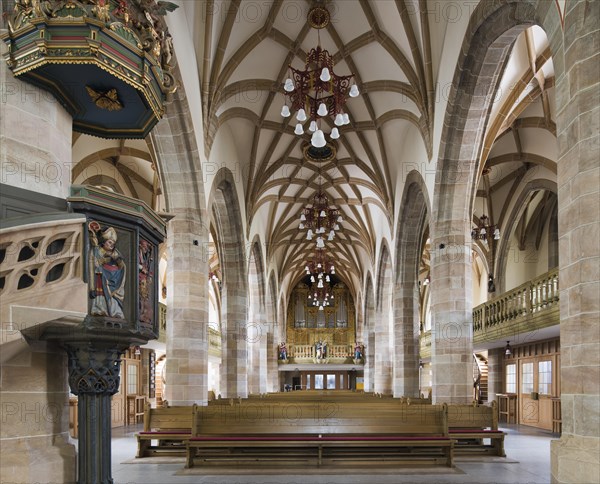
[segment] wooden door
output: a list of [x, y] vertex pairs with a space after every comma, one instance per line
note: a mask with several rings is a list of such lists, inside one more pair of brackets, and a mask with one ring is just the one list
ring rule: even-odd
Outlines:
[[555, 370], [554, 358], [550, 356], [538, 359], [536, 366], [537, 374], [537, 387], [536, 391], [538, 395], [539, 417], [537, 427], [552, 431], [552, 425], [553, 405], [552, 398], [555, 392], [553, 381], [553, 374]]
[[519, 400], [520, 407], [519, 415], [520, 424], [537, 426], [539, 421], [539, 401], [532, 395], [537, 387], [536, 368], [536, 361], [532, 358], [530, 359], [524, 359], [520, 360], [519, 365], [520, 382], [519, 387]]
[[121, 382], [118, 393], [114, 394], [111, 400], [111, 425], [113, 428], [123, 426], [125, 425], [125, 400], [123, 396], [123, 383]]

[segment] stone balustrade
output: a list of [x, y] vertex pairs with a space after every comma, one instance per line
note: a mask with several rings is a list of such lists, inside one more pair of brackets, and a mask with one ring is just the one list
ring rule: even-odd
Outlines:
[[39, 325], [51, 320], [80, 314], [82, 319], [87, 310], [87, 288], [82, 276], [82, 246], [85, 215], [62, 213], [25, 216], [6, 222], [0, 230], [0, 294], [2, 301], [0, 312], [0, 320], [2, 324], [2, 346], [22, 339], [22, 331], [27, 330], [29, 334]]
[[[522, 332], [535, 330], [559, 324], [559, 300], [558, 267], [533, 279], [478, 306], [473, 309], [473, 331], [475, 343], [492, 341], [504, 336], [509, 337]], [[431, 358], [431, 331], [422, 331], [420, 338], [420, 358]]]
[[483, 342], [492, 340], [559, 324], [559, 301], [558, 268], [554, 269], [496, 297], [473, 309], [473, 333], [475, 342]]
[[[327, 345], [327, 350], [326, 359], [333, 359], [340, 363], [346, 362], [346, 360], [354, 358], [354, 346], [350, 344], [335, 344], [333, 345]], [[287, 356], [301, 362], [302, 359], [312, 360], [313, 359], [317, 359], [317, 351], [315, 345], [307, 345], [291, 344], [289, 352]]]

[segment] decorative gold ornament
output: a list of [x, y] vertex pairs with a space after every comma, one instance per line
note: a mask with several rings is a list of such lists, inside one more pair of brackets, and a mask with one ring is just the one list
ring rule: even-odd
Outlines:
[[122, 109], [123, 107], [122, 103], [118, 99], [117, 89], [112, 89], [104, 93], [96, 91], [92, 88], [86, 85], [86, 89], [90, 97], [97, 107], [101, 109], [105, 109], [109, 111], [117, 111]]
[[330, 19], [330, 15], [328, 11], [325, 7], [320, 6], [316, 6], [311, 8], [308, 14], [308, 22], [311, 27], [317, 29], [322, 29], [328, 26]]

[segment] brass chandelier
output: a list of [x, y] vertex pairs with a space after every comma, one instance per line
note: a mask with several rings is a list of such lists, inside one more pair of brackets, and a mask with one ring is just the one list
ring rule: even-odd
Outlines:
[[327, 196], [319, 186], [318, 190], [313, 196], [310, 203], [311, 206], [303, 208], [301, 212], [299, 228], [301, 230], [307, 229], [307, 233], [306, 240], [312, 240], [316, 235], [316, 245], [317, 249], [321, 249], [325, 247], [325, 235], [327, 232], [327, 240], [330, 241], [334, 239], [336, 231], [340, 229], [340, 224], [343, 220], [339, 210], [329, 206], [329, 201]]
[[311, 284], [308, 294], [308, 305], [317, 306], [319, 311], [323, 311], [326, 306], [330, 306], [334, 297], [332, 287], [329, 283], [322, 284], [322, 280], [321, 282], [322, 287], [319, 287], [319, 284], [315, 283]]
[[304, 123], [310, 121], [308, 131], [312, 133], [311, 145], [316, 148], [323, 148], [327, 143], [321, 124], [321, 118], [332, 117], [334, 126], [330, 133], [330, 138], [335, 140], [340, 137], [339, 128], [350, 123], [349, 116], [345, 109], [345, 105], [349, 97], [356, 97], [360, 94], [356, 84], [350, 84], [355, 75], [339, 76], [334, 73], [333, 56], [326, 50], [321, 48], [320, 41], [320, 30], [328, 26], [330, 19], [330, 14], [325, 7], [319, 5], [310, 9], [308, 15], [308, 24], [318, 31], [318, 44], [316, 48], [311, 49], [306, 58], [304, 70], [296, 69], [289, 65], [291, 76], [287, 78], [283, 86], [286, 103], [282, 108], [281, 115], [286, 118], [291, 115], [291, 111], [295, 111], [297, 122], [294, 133], [298, 135], [304, 135]]
[[309, 275], [311, 284], [316, 282], [319, 288], [323, 287], [323, 281], [327, 283], [331, 282], [330, 276], [335, 274], [335, 265], [333, 261], [327, 257], [324, 249], [317, 249], [315, 256], [312, 260], [309, 260], [305, 266], [306, 275]]

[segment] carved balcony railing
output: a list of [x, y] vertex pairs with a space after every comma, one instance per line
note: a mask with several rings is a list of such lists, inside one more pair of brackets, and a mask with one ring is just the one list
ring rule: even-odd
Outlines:
[[[353, 359], [355, 355], [354, 350], [354, 346], [350, 344], [338, 344], [328, 345], [324, 356], [319, 357], [316, 346], [314, 345], [307, 345], [291, 344], [289, 349], [288, 358], [291, 358], [294, 363], [311, 363], [315, 362], [342, 363], [355, 363]], [[364, 359], [361, 359], [361, 363], [365, 360]]]
[[481, 342], [490, 341], [559, 324], [559, 293], [558, 268], [554, 269], [494, 298], [473, 309], [473, 326], [474, 342]]
[[209, 346], [208, 348], [209, 354], [218, 357], [222, 357], [222, 349], [221, 332], [217, 329], [209, 325], [208, 334], [208, 340]]
[[431, 347], [432, 343], [431, 338], [431, 330], [421, 332], [420, 341], [420, 358], [430, 358], [432, 349]]
[[6, 345], [22, 341], [22, 331], [27, 330], [29, 334], [44, 323], [56, 319], [80, 315], [82, 320], [87, 310], [87, 287], [82, 277], [82, 251], [85, 216], [77, 214], [59, 213], [28, 215], [3, 222], [3, 226], [0, 230], [0, 296], [2, 300], [0, 307], [1, 339], [3, 358], [13, 353]]

